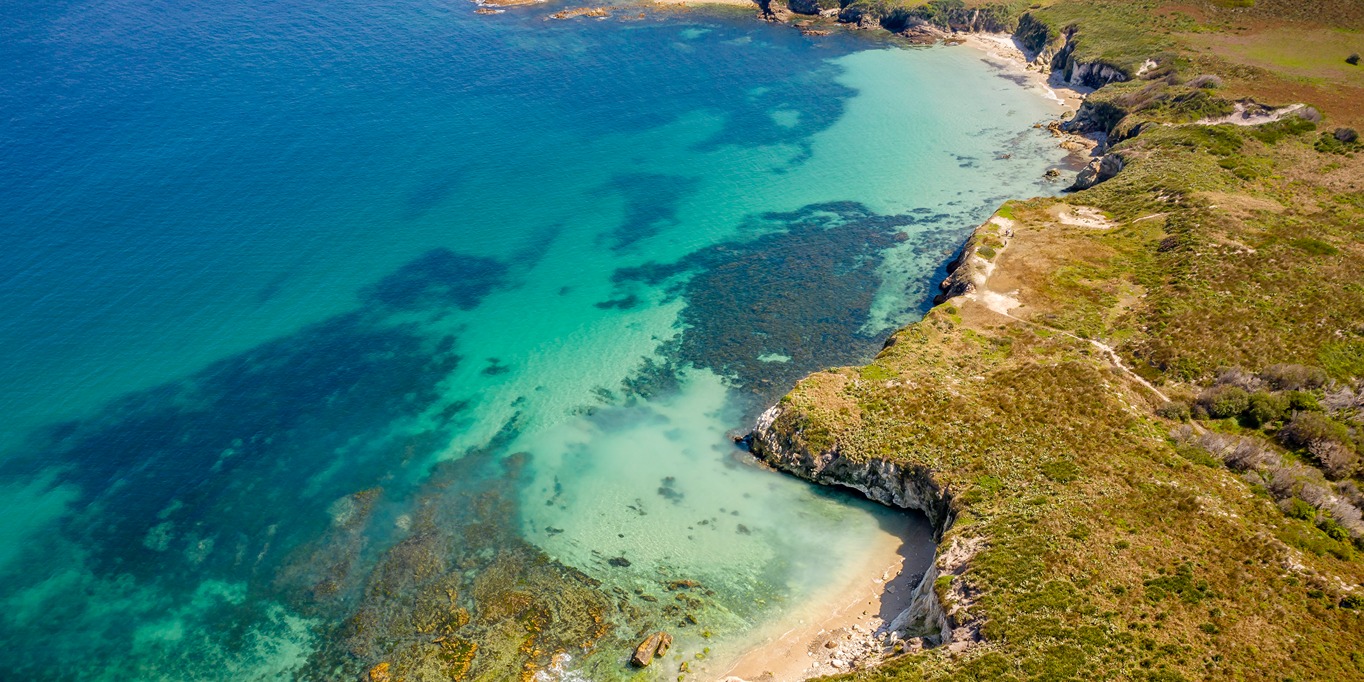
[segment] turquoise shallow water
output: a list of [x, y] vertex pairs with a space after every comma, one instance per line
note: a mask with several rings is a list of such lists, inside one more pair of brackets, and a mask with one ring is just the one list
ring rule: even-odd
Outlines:
[[340, 3], [232, 1], [207, 5], [121, 0], [49, 3], [9, 11], [0, 26], [0, 308], [0, 449], [0, 634], [7, 669], [39, 679], [353, 679], [380, 662], [411, 679], [507, 679], [551, 664], [597, 680], [625, 676], [622, 654], [638, 633], [663, 626], [678, 633], [680, 652], [730, 650], [819, 591], [890, 531], [926, 540], [926, 529], [873, 506], [749, 466], [727, 437], [806, 372], [870, 357], [888, 330], [919, 315], [955, 246], [1003, 198], [1051, 191], [1037, 180], [1060, 155], [1033, 125], [1052, 111], [963, 48], [904, 49], [857, 35], [810, 39], [747, 19], [689, 13], [605, 21], [546, 22], [539, 8], [484, 18], [463, 2]]

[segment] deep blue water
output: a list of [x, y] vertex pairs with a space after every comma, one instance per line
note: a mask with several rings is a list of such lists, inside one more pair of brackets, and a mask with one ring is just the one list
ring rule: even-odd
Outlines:
[[[552, 664], [600, 680], [626, 675], [621, 656], [642, 629], [681, 627], [678, 650], [741, 648], [744, 637], [793, 608], [885, 532], [924, 538], [920, 524], [746, 465], [725, 436], [804, 373], [868, 357], [889, 330], [921, 313], [942, 266], [965, 233], [1005, 197], [1048, 190], [1035, 181], [1058, 154], [1028, 126], [1050, 113], [1046, 104], [959, 50], [904, 50], [861, 35], [811, 39], [737, 15], [623, 10], [610, 20], [546, 21], [543, 6], [478, 17], [464, 0], [364, 2], [56, 2], [4, 7], [0, 30], [0, 478], [0, 666], [29, 679], [354, 679], [380, 663], [409, 679], [505, 679]], [[646, 599], [680, 578], [705, 585], [679, 608]]]

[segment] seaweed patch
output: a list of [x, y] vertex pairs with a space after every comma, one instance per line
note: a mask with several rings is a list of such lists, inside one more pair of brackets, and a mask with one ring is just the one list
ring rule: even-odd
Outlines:
[[[652, 263], [616, 271], [613, 280], [622, 285], [635, 281], [655, 285], [670, 284], [670, 292], [687, 300], [679, 321], [681, 338], [662, 349], [678, 360], [713, 369], [766, 400], [773, 398], [803, 376], [822, 367], [859, 362], [874, 353], [884, 333], [865, 331], [874, 297], [882, 282], [879, 268], [884, 259], [883, 251], [908, 239], [904, 229], [937, 216], [880, 215], [853, 201], [810, 205], [793, 212], [763, 214], [751, 228], [766, 232], [752, 240], [719, 244], [697, 251], [674, 263]], [[768, 362], [772, 357], [790, 358], [789, 362]]]
[[445, 248], [436, 248], [409, 262], [365, 291], [362, 296], [366, 303], [381, 305], [398, 310], [409, 311], [440, 307], [454, 307], [463, 310], [472, 310], [491, 292], [506, 283], [507, 265], [489, 258], [457, 253]]
[[625, 210], [622, 222], [611, 232], [612, 248], [618, 251], [626, 249], [638, 242], [653, 236], [665, 229], [678, 224], [677, 210], [681, 201], [699, 189], [700, 180], [696, 178], [670, 175], [641, 173], [625, 175], [614, 178], [608, 185], [608, 189], [621, 195], [625, 203]]

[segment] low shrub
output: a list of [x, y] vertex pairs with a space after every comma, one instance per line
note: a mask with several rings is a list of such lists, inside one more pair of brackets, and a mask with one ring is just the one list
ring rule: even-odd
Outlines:
[[1165, 419], [1184, 422], [1189, 421], [1192, 415], [1190, 407], [1188, 404], [1182, 401], [1170, 401], [1156, 409], [1156, 414]]
[[1191, 462], [1212, 468], [1218, 467], [1223, 463], [1201, 448], [1191, 444], [1180, 444], [1175, 447], [1177, 454], [1178, 454]]
[[1190, 80], [1187, 84], [1189, 87], [1199, 89], [1214, 89], [1222, 87], [1223, 83], [1222, 79], [1215, 75], [1200, 75]]
[[1314, 521], [1317, 515], [1316, 508], [1312, 505], [1305, 501], [1297, 498], [1292, 498], [1282, 502], [1282, 508], [1287, 517], [1308, 521]]
[[1347, 64], [1354, 65], [1359, 65], [1361, 57], [1358, 53], [1354, 53], [1349, 56], [1345, 60]]
[[1341, 135], [1329, 132], [1322, 132], [1314, 147], [1319, 152], [1347, 155], [1357, 151], [1361, 148], [1356, 135], [1356, 139], [1347, 142], [1341, 137], [1351, 137], [1347, 131], [1355, 132], [1351, 129], [1342, 128], [1335, 131]]
[[1290, 244], [1299, 249], [1312, 255], [1329, 256], [1337, 255], [1339, 251], [1336, 247], [1324, 241], [1310, 238], [1293, 239]]
[[1350, 535], [1346, 529], [1328, 517], [1324, 517], [1318, 522], [1318, 527], [1329, 537], [1335, 540], [1346, 542], [1350, 542]]
[[1353, 448], [1343, 443], [1332, 440], [1317, 440], [1309, 444], [1308, 451], [1318, 462], [1326, 475], [1335, 480], [1348, 478], [1358, 471], [1360, 458]]
[[1330, 375], [1339, 379], [1349, 379], [1364, 376], [1364, 340], [1351, 339], [1347, 340], [1332, 341], [1322, 345], [1317, 354], [1317, 359]]
[[1041, 469], [1044, 476], [1050, 480], [1060, 483], [1067, 483], [1075, 481], [1080, 473], [1078, 468], [1073, 462], [1062, 460], [1044, 464]]
[[1232, 418], [1240, 415], [1249, 407], [1250, 395], [1246, 390], [1238, 386], [1224, 384], [1207, 389], [1199, 396], [1198, 401], [1210, 417], [1217, 419]]
[[1322, 409], [1318, 397], [1313, 393], [1307, 391], [1295, 390], [1287, 393], [1288, 406], [1289, 410], [1296, 411], [1321, 411]]
[[1288, 447], [1298, 449], [1306, 448], [1316, 441], [1332, 441], [1340, 443], [1348, 443], [1349, 435], [1348, 430], [1345, 426], [1334, 421], [1321, 412], [1302, 411], [1294, 414], [1291, 420], [1279, 431], [1278, 438]]

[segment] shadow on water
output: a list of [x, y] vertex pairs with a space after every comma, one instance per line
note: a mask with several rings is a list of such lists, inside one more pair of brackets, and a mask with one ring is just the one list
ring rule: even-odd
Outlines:
[[900, 538], [902, 543], [896, 551], [902, 562], [900, 572], [886, 582], [877, 616], [885, 623], [890, 624], [910, 605], [913, 592], [934, 560], [937, 546], [932, 524], [924, 513], [918, 510], [892, 507], [871, 499], [859, 491], [845, 487], [815, 486], [816, 494], [846, 504], [860, 504], [872, 507], [879, 526], [886, 533]]

